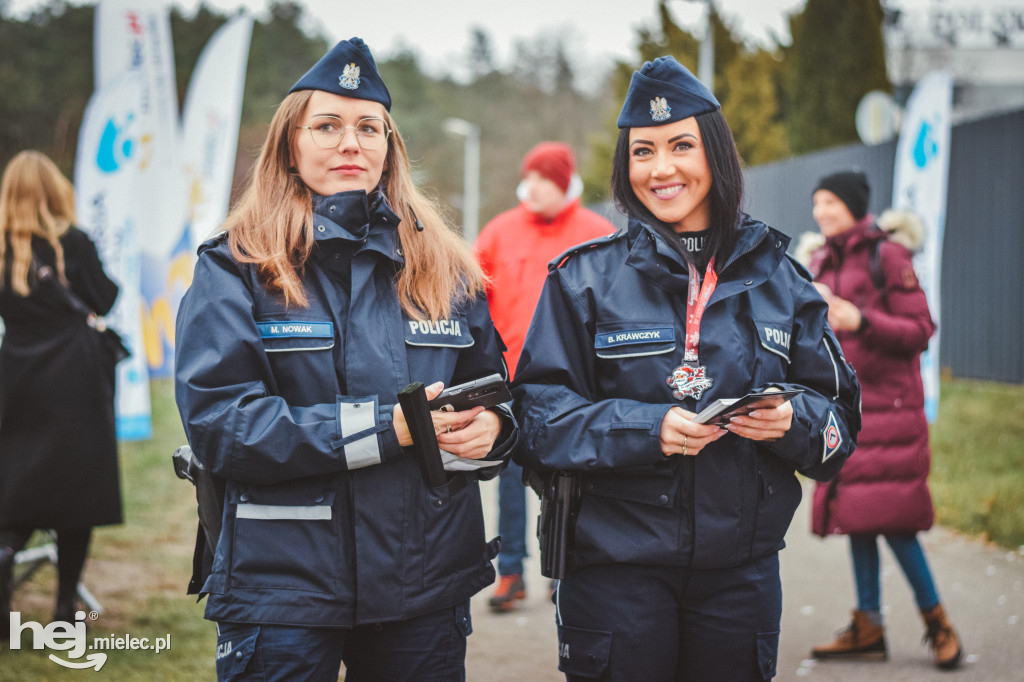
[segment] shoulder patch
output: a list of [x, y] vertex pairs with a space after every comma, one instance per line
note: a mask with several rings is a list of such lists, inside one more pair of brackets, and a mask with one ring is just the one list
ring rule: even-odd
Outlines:
[[879, 242], [877, 267], [880, 271], [880, 278], [884, 287], [899, 288], [910, 291], [920, 287], [913, 265], [912, 254], [904, 245], [888, 240]]
[[825, 427], [822, 431], [823, 443], [823, 452], [821, 462], [824, 463], [839, 451], [843, 443], [843, 440], [838, 421], [833, 410], [830, 409]]
[[626, 230], [619, 230], [619, 231], [590, 240], [577, 245], [564, 252], [549, 262], [548, 267], [550, 271], [563, 267], [567, 262], [580, 253], [604, 246], [612, 243], [625, 236]]

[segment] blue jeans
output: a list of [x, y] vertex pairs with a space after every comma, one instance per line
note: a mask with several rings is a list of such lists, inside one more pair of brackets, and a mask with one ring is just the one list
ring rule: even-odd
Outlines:
[[466, 637], [472, 632], [469, 600], [455, 606], [402, 621], [363, 625], [352, 628], [315, 628], [218, 622], [216, 666], [218, 681], [258, 682], [302, 680], [306, 682], [337, 682], [342, 661], [346, 666], [346, 682], [465, 682]]
[[510, 461], [507, 467], [499, 474], [498, 491], [498, 532], [501, 537], [501, 549], [498, 555], [498, 571], [500, 575], [523, 574], [523, 560], [527, 556], [526, 545], [526, 488], [522, 481], [522, 467]]
[[[926, 611], [938, 605], [940, 601], [923, 549], [916, 535], [888, 535], [884, 536], [906, 577], [913, 591], [915, 600], [919, 610]], [[858, 609], [862, 611], [881, 611], [880, 565], [877, 536], [871, 535], [850, 535], [850, 547], [858, 601]]]

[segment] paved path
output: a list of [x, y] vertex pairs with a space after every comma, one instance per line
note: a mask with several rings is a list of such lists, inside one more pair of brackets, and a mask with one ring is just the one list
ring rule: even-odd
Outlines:
[[[921, 535], [947, 611], [965, 643], [965, 664], [955, 672], [941, 672], [932, 665], [928, 648], [920, 642], [924, 629], [907, 584], [886, 545], [882, 544], [883, 594], [889, 651], [888, 662], [817, 662], [808, 658], [812, 645], [831, 640], [835, 632], [848, 622], [854, 598], [846, 538], [821, 539], [810, 534], [807, 506], [809, 487], [787, 537], [788, 547], [781, 553], [784, 605], [777, 681], [802, 680], [817, 682], [888, 682], [893, 681], [1024, 682], [1024, 552], [1010, 552], [937, 528]], [[547, 598], [547, 581], [539, 573], [535, 538], [529, 537], [532, 555], [527, 562], [528, 599], [514, 613], [492, 614], [485, 603], [493, 587], [481, 592], [473, 601], [474, 635], [470, 637], [467, 670], [468, 682], [560, 682], [565, 679], [557, 670], [554, 608]], [[495, 534], [496, 481], [483, 484], [489, 536]], [[536, 517], [536, 499], [530, 493], [530, 524]]]

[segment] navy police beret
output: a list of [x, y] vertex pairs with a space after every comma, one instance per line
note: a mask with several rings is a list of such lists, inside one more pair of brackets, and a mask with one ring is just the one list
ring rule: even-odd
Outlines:
[[711, 92], [688, 70], [671, 56], [664, 56], [645, 63], [640, 71], [634, 72], [617, 124], [620, 128], [662, 125], [719, 109], [720, 104]]
[[289, 94], [301, 90], [320, 90], [351, 98], [368, 100], [381, 103], [389, 112], [391, 107], [391, 98], [388, 90], [378, 73], [376, 65], [368, 46], [358, 36], [340, 42], [326, 54], [289, 89]]

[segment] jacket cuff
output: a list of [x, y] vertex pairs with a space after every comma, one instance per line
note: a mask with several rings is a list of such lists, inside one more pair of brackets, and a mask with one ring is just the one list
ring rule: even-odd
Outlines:
[[866, 313], [864, 310], [860, 310], [860, 322], [855, 332], [856, 334], [860, 334], [864, 332], [869, 326], [870, 322]]
[[501, 429], [492, 450], [484, 459], [489, 460], [497, 460], [505, 458], [512, 452], [519, 440], [519, 429], [509, 404], [501, 404], [489, 409], [498, 415], [501, 422]]
[[347, 469], [351, 470], [379, 464], [383, 461], [386, 448], [382, 447], [382, 435], [391, 429], [391, 419], [383, 420], [376, 396], [353, 397], [349, 396], [339, 396], [337, 400], [337, 431], [341, 438], [332, 443], [333, 450], [342, 450], [342, 456]]

